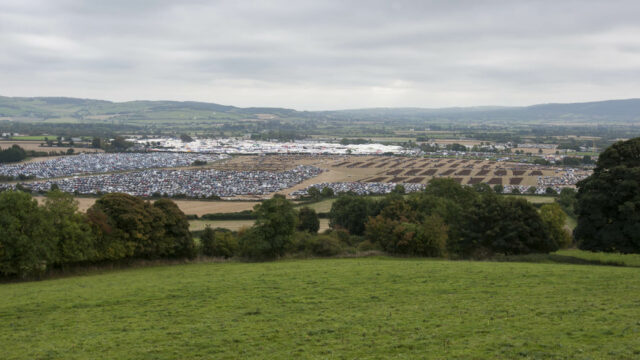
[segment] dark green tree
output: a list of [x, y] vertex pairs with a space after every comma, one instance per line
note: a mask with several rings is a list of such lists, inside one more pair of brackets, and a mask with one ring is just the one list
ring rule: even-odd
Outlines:
[[107, 260], [114, 260], [131, 257], [148, 258], [159, 258], [170, 243], [164, 236], [164, 224], [165, 220], [163, 212], [159, 209], [152, 207], [149, 203], [131, 195], [119, 193], [106, 194], [96, 201], [92, 207], [88, 209], [87, 214], [97, 234], [97, 242], [96, 246], [100, 257]]
[[399, 184], [398, 183], [392, 191], [393, 193], [400, 194], [405, 194], [406, 190], [404, 186], [405, 185]]
[[0, 192], [0, 275], [26, 277], [43, 273], [55, 260], [55, 244], [49, 235], [50, 225], [36, 201], [27, 193], [11, 190]]
[[574, 236], [580, 248], [586, 250], [611, 252], [640, 253], [640, 137], [629, 140], [617, 142], [605, 150], [600, 156], [593, 174], [586, 179], [578, 183], [576, 210], [578, 221]]
[[26, 151], [17, 145], [14, 145], [4, 150], [0, 150], [0, 163], [4, 163], [17, 162], [24, 160], [27, 156]]
[[558, 197], [556, 201], [561, 207], [566, 214], [571, 217], [575, 217], [575, 206], [577, 201], [576, 198], [576, 190], [572, 188], [562, 188]]
[[470, 187], [464, 187], [452, 179], [448, 178], [433, 178], [428, 184], [424, 191], [425, 194], [448, 199], [453, 201], [462, 207], [466, 207], [472, 204], [477, 197], [477, 193]]
[[321, 192], [323, 198], [330, 198], [334, 196], [334, 192], [332, 188], [328, 187], [324, 187]]
[[154, 202], [153, 207], [160, 210], [164, 214], [163, 219], [164, 230], [163, 241], [157, 239], [156, 243], [165, 245], [157, 249], [157, 255], [162, 257], [181, 258], [192, 258], [196, 255], [195, 244], [189, 229], [189, 222], [183, 211], [171, 199], [161, 199]]
[[311, 187], [307, 190], [307, 194], [311, 199], [316, 200], [318, 200], [322, 198], [322, 195], [320, 191], [317, 187]]
[[216, 257], [231, 258], [237, 253], [238, 247], [238, 242], [236, 237], [229, 231], [225, 229], [214, 230], [210, 227], [206, 227], [201, 238], [201, 244], [202, 252], [204, 255]]
[[547, 228], [533, 205], [521, 198], [502, 198], [497, 195], [488, 193], [483, 195], [470, 207], [464, 213], [464, 218], [460, 228], [461, 235], [454, 247], [455, 251], [466, 256], [477, 257], [485, 257], [497, 253], [506, 255], [536, 253], [546, 253], [557, 250], [559, 246], [550, 238]]
[[304, 231], [312, 233], [317, 233], [319, 229], [319, 225], [320, 225], [318, 216], [315, 210], [308, 207], [303, 207], [299, 210], [298, 214], [297, 231]]
[[290, 244], [292, 235], [295, 229], [297, 220], [297, 214], [291, 202], [282, 195], [276, 194], [270, 199], [264, 201], [254, 207], [254, 211], [257, 217], [255, 225], [243, 234], [239, 239], [242, 255], [254, 259], [272, 259], [283, 255]]
[[117, 136], [116, 138], [111, 141], [109, 149], [112, 151], [124, 151], [133, 146], [133, 143], [129, 142], [125, 138], [121, 136]]
[[65, 193], [58, 190], [47, 192], [47, 196], [43, 208], [43, 215], [48, 219], [47, 223], [51, 226], [48, 230], [48, 235], [50, 239], [55, 245], [56, 250], [55, 263], [63, 266], [68, 264], [91, 261], [96, 259], [95, 239], [86, 215], [78, 211], [78, 203], [71, 194]]
[[95, 148], [99, 149], [103, 147], [103, 142], [101, 138], [99, 137], [93, 137], [92, 142], [92, 147]]
[[540, 216], [547, 228], [551, 240], [555, 242], [559, 248], [566, 248], [572, 245], [572, 237], [568, 230], [564, 228], [567, 216], [558, 203], [552, 203], [543, 205], [540, 209]]
[[340, 195], [333, 204], [329, 213], [330, 226], [333, 228], [342, 228], [347, 230], [351, 235], [360, 235], [364, 234], [365, 224], [369, 215], [371, 215], [370, 210], [371, 206], [369, 201], [365, 197], [348, 194]]

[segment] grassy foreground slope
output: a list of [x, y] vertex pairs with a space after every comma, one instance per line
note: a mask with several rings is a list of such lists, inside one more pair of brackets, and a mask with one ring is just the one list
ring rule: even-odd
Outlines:
[[217, 263], [146, 268], [30, 283], [0, 284], [0, 341], [4, 359], [41, 358], [91, 359], [252, 358], [488, 358], [631, 359], [640, 357], [640, 269], [625, 267], [514, 263], [436, 261], [416, 259], [362, 258], [318, 260], [284, 261], [269, 263]]

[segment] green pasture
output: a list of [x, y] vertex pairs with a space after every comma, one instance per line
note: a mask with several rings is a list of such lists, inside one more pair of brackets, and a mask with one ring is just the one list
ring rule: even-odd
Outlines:
[[515, 196], [526, 199], [528, 201], [533, 204], [546, 204], [555, 202], [555, 197], [551, 196], [529, 195], [504, 195], [507, 196]]
[[560, 250], [554, 253], [556, 255], [573, 257], [589, 261], [605, 263], [623, 266], [627, 266], [640, 267], [640, 254], [624, 254], [614, 253], [592, 252], [573, 249], [567, 249], [565, 250]]
[[634, 359], [640, 358], [640, 269], [631, 267], [498, 262], [443, 261], [421, 259], [381, 258], [353, 258], [286, 261], [263, 263], [230, 262], [150, 267], [35, 282], [0, 284], [0, 341], [3, 359], [226, 359], [250, 358], [295, 359], [301, 358], [330, 359]]
[[55, 135], [44, 135], [40, 136], [13, 136], [10, 138], [11, 140], [22, 141], [45, 141], [45, 137], [46, 138], [53, 141], [57, 141], [57, 136]]

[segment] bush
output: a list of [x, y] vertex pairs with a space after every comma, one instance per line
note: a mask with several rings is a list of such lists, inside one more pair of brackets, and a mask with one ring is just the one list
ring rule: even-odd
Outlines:
[[365, 233], [366, 238], [373, 244], [378, 244], [386, 252], [398, 254], [437, 257], [441, 257], [445, 256], [447, 252], [448, 228], [441, 217], [434, 215], [427, 216], [423, 223], [414, 223], [402, 222], [385, 217], [381, 214], [369, 220]]
[[325, 256], [323, 257], [339, 255], [342, 251], [342, 246], [340, 240], [333, 236], [329, 235], [319, 235], [312, 238], [309, 244], [310, 249], [312, 254], [318, 256]]
[[298, 232], [293, 236], [293, 240], [290, 248], [288, 252], [303, 254], [309, 256], [311, 255], [316, 256], [334, 256], [343, 252], [344, 245], [343, 244], [335, 232], [326, 234], [316, 235], [305, 232]]
[[216, 231], [208, 227], [206, 227], [201, 237], [201, 250], [204, 255], [216, 257], [231, 258], [238, 252], [238, 242], [235, 236], [229, 231]]
[[318, 216], [315, 210], [308, 207], [303, 207], [298, 211], [298, 216], [297, 231], [306, 231], [314, 234], [318, 232], [320, 224]]
[[558, 249], [556, 242], [551, 239], [548, 230], [535, 207], [524, 199], [518, 198], [502, 198], [493, 194], [485, 194], [476, 201], [470, 208], [466, 209], [460, 229], [461, 236], [453, 245], [453, 250], [462, 255], [474, 257], [480, 256], [490, 256], [495, 253], [509, 255], [535, 253], [547, 253]]
[[371, 251], [380, 251], [382, 250], [378, 243], [372, 243], [371, 241], [367, 240], [366, 240], [357, 245], [357, 250], [362, 252]]
[[346, 194], [347, 195], [342, 195], [333, 203], [329, 215], [330, 225], [333, 229], [338, 228], [346, 229], [350, 234], [357, 235], [363, 235], [365, 228], [365, 224], [369, 215], [371, 214], [371, 204], [369, 200], [361, 196], [352, 195]]
[[[239, 249], [240, 255], [246, 258], [256, 260], [265, 260], [272, 259], [277, 256], [282, 254], [284, 252], [276, 252], [272, 247], [270, 242], [266, 240], [263, 232], [254, 226], [239, 234]], [[291, 245], [291, 240], [286, 244], [288, 249]]]
[[557, 203], [543, 205], [540, 209], [540, 215], [546, 227], [552, 241], [554, 241], [558, 248], [566, 248], [572, 246], [572, 235], [564, 228], [567, 216], [562, 209]]

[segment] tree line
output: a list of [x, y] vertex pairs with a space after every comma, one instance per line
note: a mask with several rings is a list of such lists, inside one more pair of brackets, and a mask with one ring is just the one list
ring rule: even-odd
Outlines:
[[0, 275], [7, 277], [30, 277], [40, 275], [52, 269], [82, 264], [95, 264], [132, 259], [190, 258], [196, 255], [195, 243], [189, 230], [189, 224], [183, 212], [171, 200], [163, 199], [151, 203], [126, 194], [109, 194], [102, 197], [85, 213], [78, 211], [77, 203], [71, 195], [56, 190], [49, 192], [41, 206], [29, 193], [8, 190], [0, 193]]
[[278, 195], [255, 206], [253, 213], [257, 221], [254, 226], [234, 233], [224, 229], [205, 229], [201, 235], [203, 254], [211, 256], [234, 257], [263, 260], [286, 256], [326, 256], [372, 250], [401, 255], [458, 258], [485, 258], [500, 254], [508, 255], [551, 252], [572, 245], [571, 235], [564, 227], [566, 215], [558, 203], [546, 204], [539, 209], [524, 199], [500, 196], [487, 185], [464, 187], [449, 179], [435, 179], [421, 192], [404, 196], [400, 190], [379, 199], [347, 193], [337, 197], [328, 215], [331, 229], [318, 234], [319, 220], [316, 211], [305, 206], [296, 211], [292, 202]]
[[18, 162], [23, 160], [27, 158], [27, 153], [24, 149], [17, 145], [14, 145], [6, 149], [0, 149], [0, 163], [5, 163]]

